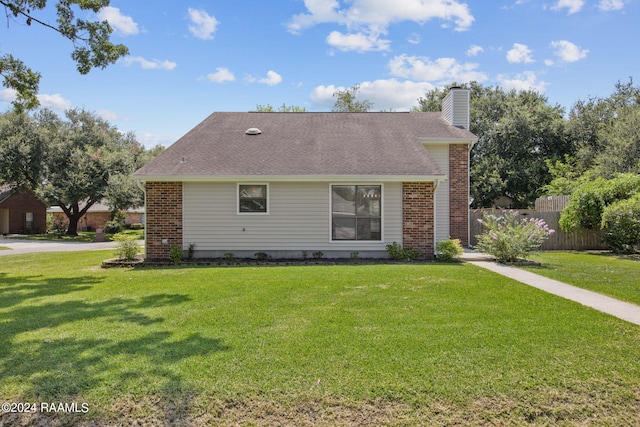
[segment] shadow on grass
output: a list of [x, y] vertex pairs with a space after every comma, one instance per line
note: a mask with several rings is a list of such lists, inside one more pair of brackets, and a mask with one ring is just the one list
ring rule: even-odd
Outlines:
[[[0, 290], [0, 382], [14, 399], [35, 400], [39, 402], [69, 402], [93, 393], [106, 394], [114, 400], [120, 393], [145, 396], [149, 393], [159, 398], [158, 411], [170, 411], [164, 418], [178, 420], [186, 413], [196, 392], [185, 383], [175, 365], [192, 356], [203, 356], [230, 349], [218, 339], [203, 336], [198, 333], [176, 336], [176, 332], [162, 329], [165, 319], [145, 312], [151, 309], [183, 305], [192, 299], [187, 295], [162, 293], [135, 298], [119, 297], [101, 301], [74, 300], [54, 301], [46, 298], [85, 290], [102, 281], [100, 277], [74, 277], [62, 279], [45, 279], [40, 276], [32, 276], [15, 279], [3, 275]], [[73, 422], [72, 414], [42, 414], [36, 414], [35, 425], [45, 424], [55, 418], [59, 422]], [[0, 422], [21, 424], [24, 420], [16, 417], [21, 414], [5, 414]], [[108, 417], [109, 408], [94, 408], [99, 412]]]
[[78, 291], [90, 289], [92, 285], [99, 284], [103, 278], [94, 276], [84, 276], [69, 278], [50, 278], [39, 275], [14, 277], [5, 273], [0, 272], [0, 309], [14, 306], [25, 302], [30, 299], [38, 298], [57, 295], [63, 295]]

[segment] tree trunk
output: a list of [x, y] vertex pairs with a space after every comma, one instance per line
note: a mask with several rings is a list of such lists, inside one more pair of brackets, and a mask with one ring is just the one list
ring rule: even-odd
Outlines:
[[[68, 219], [68, 223], [69, 222], [66, 235], [71, 236], [78, 236], [78, 223], [83, 214], [85, 213], [88, 208], [87, 206], [81, 211], [79, 207], [79, 203], [73, 203], [68, 207], [63, 204], [58, 204], [63, 210]], [[93, 204], [92, 202], [89, 206]]]
[[69, 236], [77, 236], [78, 234], [78, 223], [80, 218], [75, 212], [70, 216], [68, 216], [69, 223], [68, 226], [67, 233], [65, 233]]

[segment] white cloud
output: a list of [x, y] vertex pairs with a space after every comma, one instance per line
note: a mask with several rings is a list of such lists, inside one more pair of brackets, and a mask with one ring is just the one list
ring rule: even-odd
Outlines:
[[40, 103], [40, 107], [44, 108], [48, 108], [53, 110], [62, 111], [72, 108], [72, 103], [59, 94], [51, 94], [53, 95], [45, 94], [41, 94], [37, 96]]
[[140, 134], [136, 133], [136, 140], [140, 143], [147, 148], [152, 148], [159, 145], [167, 146], [175, 142], [176, 138], [171, 136], [166, 136], [149, 133], [142, 133]]
[[416, 45], [421, 43], [421, 38], [420, 34], [416, 33], [414, 33], [407, 39], [408, 43]]
[[603, 11], [607, 11], [620, 10], [624, 8], [625, 4], [625, 0], [601, 0], [598, 4], [598, 8]]
[[16, 95], [17, 93], [15, 89], [6, 88], [1, 90], [0, 91], [0, 101], [3, 102], [10, 103], [15, 101], [17, 97]]
[[127, 121], [129, 120], [125, 117], [121, 116], [114, 112], [108, 110], [100, 109], [102, 110], [97, 110], [96, 113], [99, 117], [105, 120], [110, 122], [113, 121]]
[[177, 65], [176, 63], [168, 60], [163, 61], [157, 60], [148, 60], [142, 57], [136, 56], [128, 56], [121, 60], [125, 66], [131, 66], [134, 64], [138, 64], [144, 69], [154, 69], [173, 70]]
[[253, 76], [247, 76], [246, 80], [249, 83], [258, 83], [265, 84], [270, 86], [274, 86], [282, 82], [282, 76], [273, 70], [269, 70], [266, 77], [262, 78], [258, 78]]
[[109, 25], [118, 33], [125, 36], [138, 34], [138, 24], [129, 16], [121, 14], [120, 9], [115, 7], [108, 6], [101, 9], [97, 14], [99, 19], [108, 21]]
[[472, 63], [460, 63], [454, 58], [440, 58], [433, 61], [429, 57], [415, 56], [409, 56], [404, 54], [395, 57], [390, 60], [388, 64], [391, 75], [417, 81], [436, 82], [445, 82], [458, 81], [462, 82], [475, 81], [484, 81], [488, 77], [483, 73], [477, 71], [478, 64]]
[[[390, 24], [405, 21], [415, 22], [421, 24], [434, 19], [439, 19], [448, 23], [453, 22], [457, 31], [468, 30], [475, 19], [471, 13], [467, 4], [454, 0], [354, 0], [347, 2], [342, 9], [339, 0], [303, 0], [308, 12], [293, 16], [287, 25], [289, 32], [297, 33], [321, 23], [332, 23], [345, 26], [351, 34], [346, 35], [338, 33], [327, 39], [343, 45], [356, 43], [354, 39], [344, 41], [345, 37], [360, 34], [359, 45], [364, 46], [366, 41], [377, 40], [379, 34], [386, 34], [387, 28]], [[374, 50], [384, 50], [388, 48], [388, 40], [381, 40], [382, 44], [372, 42], [370, 46]], [[348, 49], [363, 51], [365, 49]]]
[[484, 52], [484, 48], [480, 47], [482, 46], [475, 45], [470, 46], [470, 47], [467, 52], [467, 56], [476, 56], [480, 53]]
[[[39, 94], [37, 97], [41, 108], [48, 108], [57, 111], [63, 111], [72, 108], [72, 103], [59, 94]], [[16, 94], [18, 93], [13, 89], [4, 89], [0, 91], [0, 102], [4, 102], [9, 103], [14, 102], [17, 98]]]
[[235, 76], [231, 71], [226, 68], [222, 67], [217, 67], [215, 73], [211, 73], [206, 76], [210, 81], [218, 83], [231, 82], [236, 80]]
[[512, 90], [521, 91], [532, 90], [540, 93], [544, 93], [548, 84], [547, 82], [539, 81], [537, 76], [534, 72], [526, 71], [526, 72], [513, 76], [499, 75], [497, 79], [505, 90]]
[[210, 16], [206, 11], [190, 8], [189, 7], [188, 12], [191, 23], [188, 28], [191, 33], [196, 37], [205, 40], [210, 40], [214, 38], [213, 34], [216, 30], [217, 26], [219, 23], [214, 16]]
[[378, 34], [366, 34], [362, 33], [344, 34], [337, 31], [333, 31], [329, 35], [326, 40], [328, 44], [342, 51], [355, 51], [359, 52], [378, 51], [387, 51], [390, 47], [390, 40], [380, 39]]
[[573, 14], [579, 12], [583, 7], [586, 1], [582, 0], [560, 0], [551, 8], [554, 10], [567, 9], [569, 14]]
[[532, 51], [525, 45], [518, 43], [514, 43], [513, 48], [507, 52], [506, 58], [508, 62], [513, 63], [530, 63], [534, 62], [532, 55]]
[[[360, 89], [357, 95], [358, 99], [366, 99], [374, 103], [372, 111], [386, 110], [407, 111], [412, 107], [417, 105], [417, 99], [435, 87], [433, 84], [426, 82], [400, 81], [393, 79], [386, 80], [378, 80], [371, 82], [364, 82], [360, 83]], [[344, 90], [347, 88], [331, 85], [320, 85], [315, 88], [310, 95], [311, 101], [315, 109], [324, 110], [330, 110], [336, 101], [332, 94], [339, 90]]]
[[558, 41], [553, 41], [550, 45], [554, 50], [554, 54], [561, 59], [564, 63], [572, 63], [580, 60], [586, 58], [589, 50], [579, 48], [578, 46], [566, 40], [562, 40]]

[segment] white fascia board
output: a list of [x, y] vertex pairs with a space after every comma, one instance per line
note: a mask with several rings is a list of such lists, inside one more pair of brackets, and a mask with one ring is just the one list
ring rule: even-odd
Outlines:
[[359, 182], [367, 183], [370, 182], [439, 182], [447, 179], [447, 175], [315, 175], [293, 176], [289, 175], [285, 176], [273, 175], [274, 176], [260, 175], [222, 176], [203, 175], [205, 176], [155, 175], [134, 175], [133, 177], [140, 182], [252, 182], [258, 180], [266, 182]]
[[471, 146], [478, 142], [478, 138], [431, 138], [426, 137], [424, 138], [419, 138], [420, 142], [425, 145], [430, 144], [444, 144], [448, 145], [455, 144], [471, 144]]

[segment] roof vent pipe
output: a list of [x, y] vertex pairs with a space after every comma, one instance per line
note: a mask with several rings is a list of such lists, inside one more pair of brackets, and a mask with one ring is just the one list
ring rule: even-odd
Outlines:
[[250, 135], [258, 135], [262, 133], [260, 129], [256, 128], [250, 128], [246, 130], [245, 134]]

